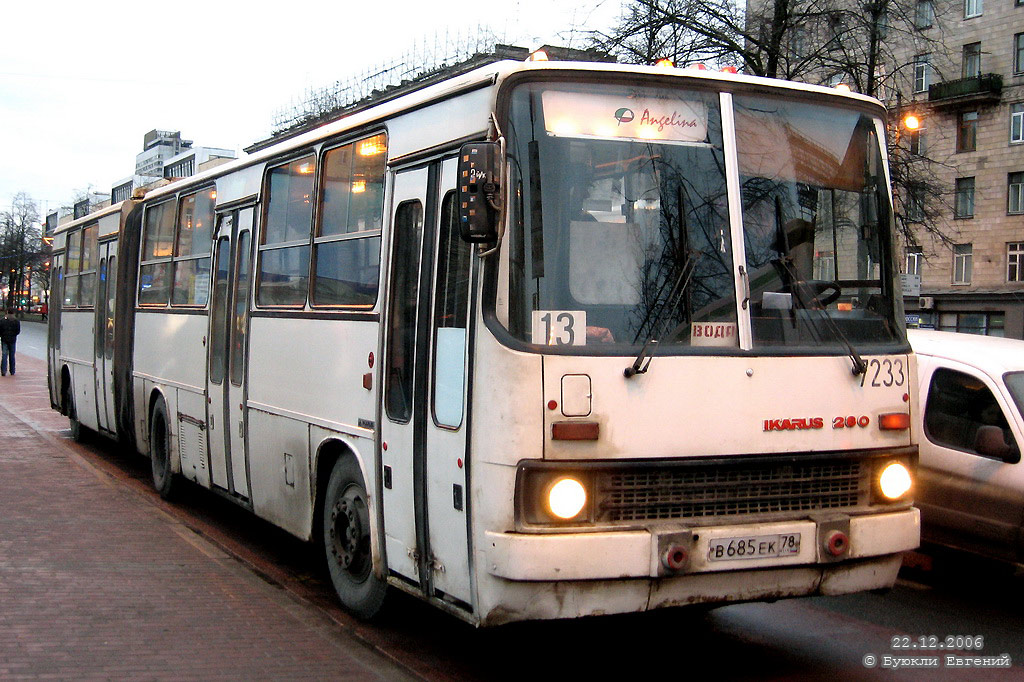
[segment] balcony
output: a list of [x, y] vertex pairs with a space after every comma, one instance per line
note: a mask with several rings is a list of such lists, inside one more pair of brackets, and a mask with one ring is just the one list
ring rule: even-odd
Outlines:
[[959, 108], [965, 105], [977, 105], [994, 104], [1000, 101], [1002, 86], [1002, 76], [998, 74], [980, 74], [976, 76], [930, 85], [928, 92], [928, 101], [936, 108]]

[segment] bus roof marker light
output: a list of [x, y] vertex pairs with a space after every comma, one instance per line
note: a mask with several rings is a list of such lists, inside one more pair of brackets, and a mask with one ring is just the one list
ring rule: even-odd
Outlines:
[[536, 62], [541, 61], [549, 61], [549, 58], [545, 50], [539, 49], [530, 54], [526, 61]]
[[841, 82], [835, 85], [835, 90], [842, 92], [851, 92], [850, 86], [845, 83]]
[[662, 68], [671, 69], [676, 67], [673, 61], [667, 58], [663, 58], [657, 60], [654, 65], [655, 67]]
[[735, 66], [725, 66], [719, 70], [724, 73], [734, 74], [738, 74], [738, 68]]

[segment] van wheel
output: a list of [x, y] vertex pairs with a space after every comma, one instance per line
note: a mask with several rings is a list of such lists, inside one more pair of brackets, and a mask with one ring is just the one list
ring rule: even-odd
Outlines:
[[170, 455], [171, 448], [167, 414], [163, 400], [158, 400], [154, 407], [150, 421], [150, 451], [154, 487], [163, 499], [168, 500], [173, 496], [176, 478], [172, 471]]
[[366, 491], [356, 462], [352, 457], [343, 457], [335, 463], [326, 491], [323, 513], [323, 540], [325, 555], [333, 585], [343, 606], [357, 617], [369, 619], [377, 615], [383, 607], [387, 591], [387, 584], [373, 573], [369, 516]]

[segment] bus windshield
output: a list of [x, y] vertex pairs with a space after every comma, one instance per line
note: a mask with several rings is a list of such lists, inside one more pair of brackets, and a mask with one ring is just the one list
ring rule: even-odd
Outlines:
[[507, 128], [511, 189], [507, 307], [497, 312], [516, 339], [551, 350], [629, 354], [655, 339], [661, 352], [728, 352], [740, 348], [738, 324], [750, 323], [753, 347], [805, 347], [845, 353], [848, 343], [889, 343], [902, 338], [894, 292], [887, 191], [874, 119], [855, 111], [781, 99], [737, 96], [732, 100], [738, 155], [739, 204], [743, 212], [741, 235], [732, 233], [722, 110], [719, 93], [632, 85], [526, 84], [512, 93]]

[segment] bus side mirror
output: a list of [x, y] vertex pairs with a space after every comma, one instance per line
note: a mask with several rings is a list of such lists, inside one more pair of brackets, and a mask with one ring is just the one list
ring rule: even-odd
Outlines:
[[500, 175], [501, 162], [500, 145], [496, 142], [476, 142], [463, 145], [460, 151], [458, 167], [458, 190], [460, 235], [464, 241], [475, 243], [488, 243], [497, 241], [498, 236], [497, 227], [498, 214], [500, 207]]

